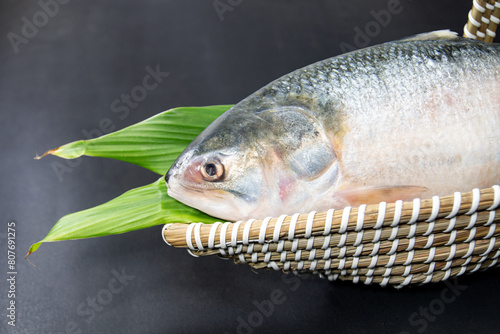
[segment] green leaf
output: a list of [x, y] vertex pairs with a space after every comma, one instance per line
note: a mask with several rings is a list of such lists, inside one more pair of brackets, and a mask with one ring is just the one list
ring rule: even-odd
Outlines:
[[[38, 159], [46, 155], [51, 154], [68, 159], [78, 158], [83, 155], [111, 158], [129, 162], [149, 169], [163, 176], [178, 156], [195, 137], [219, 116], [231, 107], [231, 105], [203, 107], [182, 107], [169, 110], [126, 128], [94, 139], [76, 141], [48, 151]], [[131, 190], [104, 204], [85, 210], [64, 216], [53, 227], [45, 238], [31, 246], [27, 256], [38, 249], [43, 242], [47, 242], [103, 236], [122, 233], [173, 222], [184, 223], [199, 221], [206, 223], [212, 223], [218, 220], [167, 196], [167, 188], [162, 177], [153, 184]]]
[[164, 175], [175, 160], [188, 144], [203, 130], [218, 117], [233, 105], [217, 105], [219, 106], [195, 107], [181, 107], [168, 110], [143, 121], [118, 131], [93, 139], [76, 141], [48, 151], [37, 159], [49, 154], [55, 155], [62, 158], [71, 159], [85, 155], [90, 156], [111, 158], [129, 162], [141, 166], [159, 174]]
[[95, 237], [118, 234], [162, 224], [197, 222], [212, 223], [218, 220], [195, 209], [187, 206], [167, 196], [167, 188], [162, 177], [154, 183], [128, 191], [116, 198], [104, 204], [85, 210], [64, 216], [57, 222], [44, 239], [32, 245], [29, 250], [27, 256], [38, 249], [41, 243], [65, 240]]

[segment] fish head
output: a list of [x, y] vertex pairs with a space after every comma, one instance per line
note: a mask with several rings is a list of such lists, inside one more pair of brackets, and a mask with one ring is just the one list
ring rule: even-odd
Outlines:
[[313, 208], [318, 198], [335, 184], [339, 174], [337, 156], [320, 123], [311, 117], [309, 111], [303, 108], [294, 106], [279, 106], [256, 111], [227, 113], [223, 115], [203, 131], [185, 150], [174, 163], [166, 175], [168, 194], [183, 203], [216, 217], [232, 221], [296, 213], [297, 208]]
[[249, 129], [243, 125], [244, 121], [229, 120], [225, 122], [220, 118], [213, 123], [192, 142], [177, 159], [169, 170], [165, 177], [169, 196], [176, 199], [185, 204], [198, 209], [210, 215], [224, 219], [231, 220], [235, 217], [244, 217], [254, 212], [261, 203], [266, 191], [262, 158], [259, 153], [258, 143], [253, 141], [249, 136]]

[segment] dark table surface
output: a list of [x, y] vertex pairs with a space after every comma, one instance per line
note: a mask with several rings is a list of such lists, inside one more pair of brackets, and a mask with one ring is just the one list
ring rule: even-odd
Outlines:
[[[139, 167], [118, 161], [85, 157], [72, 164], [55, 157], [33, 160], [34, 156], [59, 145], [100, 133], [103, 122], [117, 130], [172, 107], [235, 103], [272, 80], [302, 66], [339, 54], [348, 49], [384, 42], [423, 32], [447, 28], [461, 32], [473, 1], [358, 0], [354, 1], [243, 1], [239, 0], [195, 1], [29, 1], [0, 0], [0, 140], [1, 154], [0, 223], [2, 281], [0, 285], [1, 333], [302, 333], [306, 332], [373, 333], [491, 333], [498, 329], [500, 271], [496, 269], [460, 278], [450, 282], [400, 290], [328, 281], [315, 277], [300, 279], [278, 272], [258, 271], [214, 257], [194, 258], [185, 251], [165, 245], [161, 237], [161, 226], [115, 236], [45, 244], [26, 261], [22, 258], [31, 244], [43, 238], [58, 219], [66, 214], [101, 204], [128, 190], [156, 181], [157, 175]], [[130, 107], [128, 116], [119, 118], [111, 103], [143, 82], [148, 66], [169, 73], [144, 99]], [[17, 275], [15, 284], [16, 326], [7, 326], [8, 299], [7, 230], [9, 221], [16, 224]], [[281, 289], [281, 298], [271, 308], [267, 302], [274, 296]], [[363, 39], [358, 31], [370, 31]], [[56, 169], [57, 162], [68, 168]]]

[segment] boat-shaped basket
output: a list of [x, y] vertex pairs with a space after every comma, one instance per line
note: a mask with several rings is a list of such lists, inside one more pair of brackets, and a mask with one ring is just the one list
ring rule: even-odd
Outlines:
[[[266, 268], [288, 272], [317, 274], [330, 280], [340, 279], [368, 284], [375, 283], [400, 287], [410, 284], [420, 284], [439, 281], [497, 265], [500, 253], [499, 225], [500, 187], [496, 185], [490, 188], [473, 190], [467, 193], [458, 192], [449, 196], [405, 202], [385, 203], [303, 214], [255, 220], [209, 224], [197, 223], [187, 224], [167, 224], [163, 229], [163, 238], [169, 245], [186, 248], [195, 256], [216, 254], [259, 269]], [[474, 0], [464, 31], [465, 37], [492, 42], [500, 19], [500, 1], [490, 0]]]
[[497, 265], [500, 254], [500, 225], [500, 186], [496, 185], [490, 188], [476, 189], [467, 193], [456, 192], [454, 195], [429, 199], [390, 203], [382, 202], [377, 205], [364, 205], [336, 210], [332, 209], [325, 212], [315, 212], [255, 220], [209, 224], [197, 223], [187, 224], [167, 224], [163, 229], [163, 238], [169, 245], [186, 248], [195, 256], [216, 254], [259, 269], [266, 268], [288, 272], [317, 274], [330, 280], [337, 279], [401, 287], [409, 284], [435, 282]]

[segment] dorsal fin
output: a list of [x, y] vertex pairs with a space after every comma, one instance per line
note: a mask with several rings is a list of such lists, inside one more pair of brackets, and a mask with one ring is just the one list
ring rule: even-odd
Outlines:
[[418, 34], [410, 37], [405, 38], [399, 41], [416, 41], [437, 40], [454, 40], [459, 39], [458, 33], [448, 30], [438, 30], [436, 31]]

